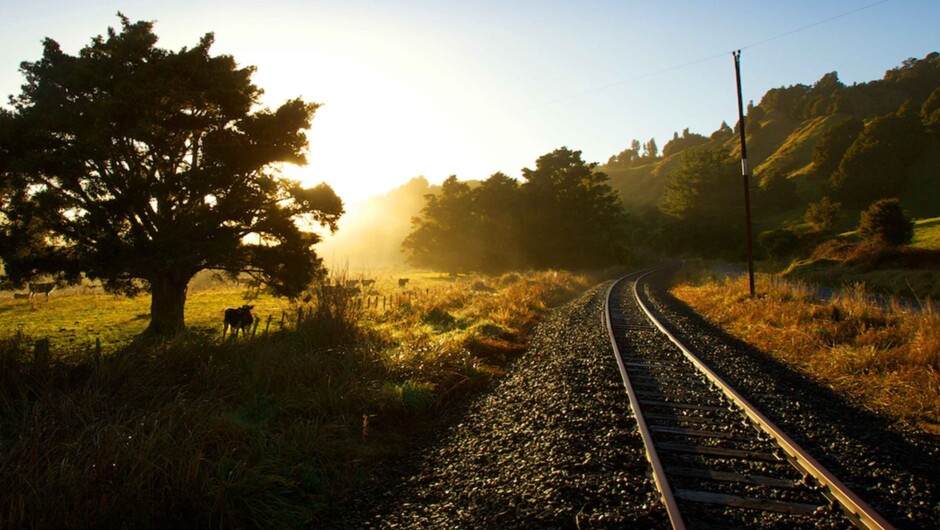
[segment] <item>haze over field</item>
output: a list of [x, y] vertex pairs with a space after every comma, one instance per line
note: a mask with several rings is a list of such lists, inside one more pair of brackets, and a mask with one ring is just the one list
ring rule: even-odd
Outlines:
[[240, 64], [258, 66], [254, 81], [265, 90], [264, 102], [273, 108], [292, 96], [324, 104], [312, 122], [308, 167], [287, 169], [289, 174], [314, 184], [326, 180], [348, 204], [389, 191], [420, 175], [437, 185], [453, 173], [464, 179], [482, 179], [499, 170], [513, 177], [542, 154], [564, 145], [583, 151], [585, 160], [604, 162], [635, 138], [655, 138], [662, 147], [675, 131], [686, 128], [705, 134], [737, 118], [731, 50], [743, 47], [744, 99], [758, 99], [769, 88], [796, 83], [811, 83], [834, 69], [846, 85], [875, 79], [907, 57], [922, 57], [935, 49], [940, 4], [932, 1], [734, 2], [490, 2], [373, 1], [369, 2], [223, 2], [211, 0], [154, 2], [100, 2], [52, 0], [8, 5], [0, 25], [0, 96], [18, 93], [22, 78], [17, 68], [21, 61], [39, 59], [43, 37], [55, 38], [67, 53], [74, 53], [107, 26], [118, 26], [118, 9], [133, 20], [155, 20], [161, 46], [171, 49], [193, 46], [206, 31], [216, 32], [214, 52], [232, 54]]

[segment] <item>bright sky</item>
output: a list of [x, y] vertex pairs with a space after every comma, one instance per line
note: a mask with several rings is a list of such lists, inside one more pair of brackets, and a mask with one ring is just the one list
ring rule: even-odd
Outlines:
[[586, 160], [602, 162], [630, 145], [630, 140], [655, 138], [661, 148], [676, 130], [710, 133], [724, 120], [733, 125], [737, 117], [732, 50], [742, 48], [744, 100], [758, 100], [768, 88], [799, 83], [810, 84], [834, 69], [845, 84], [873, 80], [905, 59], [940, 50], [940, 3], [936, 0], [739, 0], [735, 1], [523, 0], [436, 1], [430, 0], [302, 0], [269, 2], [238, 0], [91, 1], [87, 0], [0, 0], [0, 98], [20, 91], [19, 62], [41, 58], [41, 39], [51, 37], [72, 55], [109, 26], [119, 26], [118, 9], [132, 20], [155, 20], [161, 48], [192, 47], [205, 32], [215, 32], [214, 54], [232, 54], [240, 64], [258, 66], [254, 82], [265, 90], [265, 104], [274, 107], [294, 96], [321, 103], [310, 132], [309, 165], [289, 173], [311, 184], [326, 180], [348, 203], [385, 192], [420, 174], [435, 184], [453, 173], [462, 179], [482, 179], [499, 170], [516, 177], [539, 156], [561, 146], [583, 150]]

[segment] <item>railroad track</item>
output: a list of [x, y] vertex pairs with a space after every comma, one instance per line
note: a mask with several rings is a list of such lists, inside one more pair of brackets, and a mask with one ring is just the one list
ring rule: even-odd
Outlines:
[[643, 294], [644, 281], [657, 270], [625, 276], [613, 284], [607, 294], [605, 319], [621, 374], [646, 447], [647, 456], [673, 528], [854, 528], [888, 529], [892, 527], [708, 367], [660, 322]]

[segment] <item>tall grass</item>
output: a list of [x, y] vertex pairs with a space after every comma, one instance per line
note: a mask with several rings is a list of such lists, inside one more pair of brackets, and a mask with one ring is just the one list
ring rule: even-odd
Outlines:
[[786, 281], [767, 275], [759, 275], [757, 281], [758, 298], [746, 297], [746, 279], [739, 276], [722, 280], [686, 281], [673, 289], [673, 294], [711, 321], [721, 326], [740, 338], [766, 351], [869, 407], [928, 431], [940, 432], [940, 314], [934, 305], [926, 303], [922, 310], [911, 309], [894, 300], [886, 303], [883, 298], [874, 298], [859, 284], [844, 290], [828, 301], [817, 300], [814, 289], [805, 283]]
[[92, 349], [71, 351], [48, 362], [33, 360], [33, 338], [20, 331], [0, 341], [0, 527], [297, 527], [309, 523], [324, 506], [362, 479], [374, 461], [396, 451], [413, 430], [432, 421], [452, 403], [498, 374], [501, 366], [524, 348], [526, 332], [545, 308], [582, 289], [586, 279], [563, 273], [545, 272], [440, 284], [418, 284], [410, 302], [384, 312], [365, 312], [352, 294], [316, 285], [297, 325], [248, 340], [219, 340], [218, 330], [193, 332], [166, 343], [134, 342], [98, 357]]

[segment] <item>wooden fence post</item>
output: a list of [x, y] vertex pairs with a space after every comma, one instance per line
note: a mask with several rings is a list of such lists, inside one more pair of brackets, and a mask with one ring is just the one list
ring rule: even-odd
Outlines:
[[36, 341], [34, 345], [34, 368], [42, 370], [48, 368], [50, 361], [50, 342], [48, 338], [44, 338]]
[[266, 324], [264, 331], [265, 336], [267, 334], [271, 323], [273, 318], [273, 315], [270, 315], [270, 313], [267, 319]]

